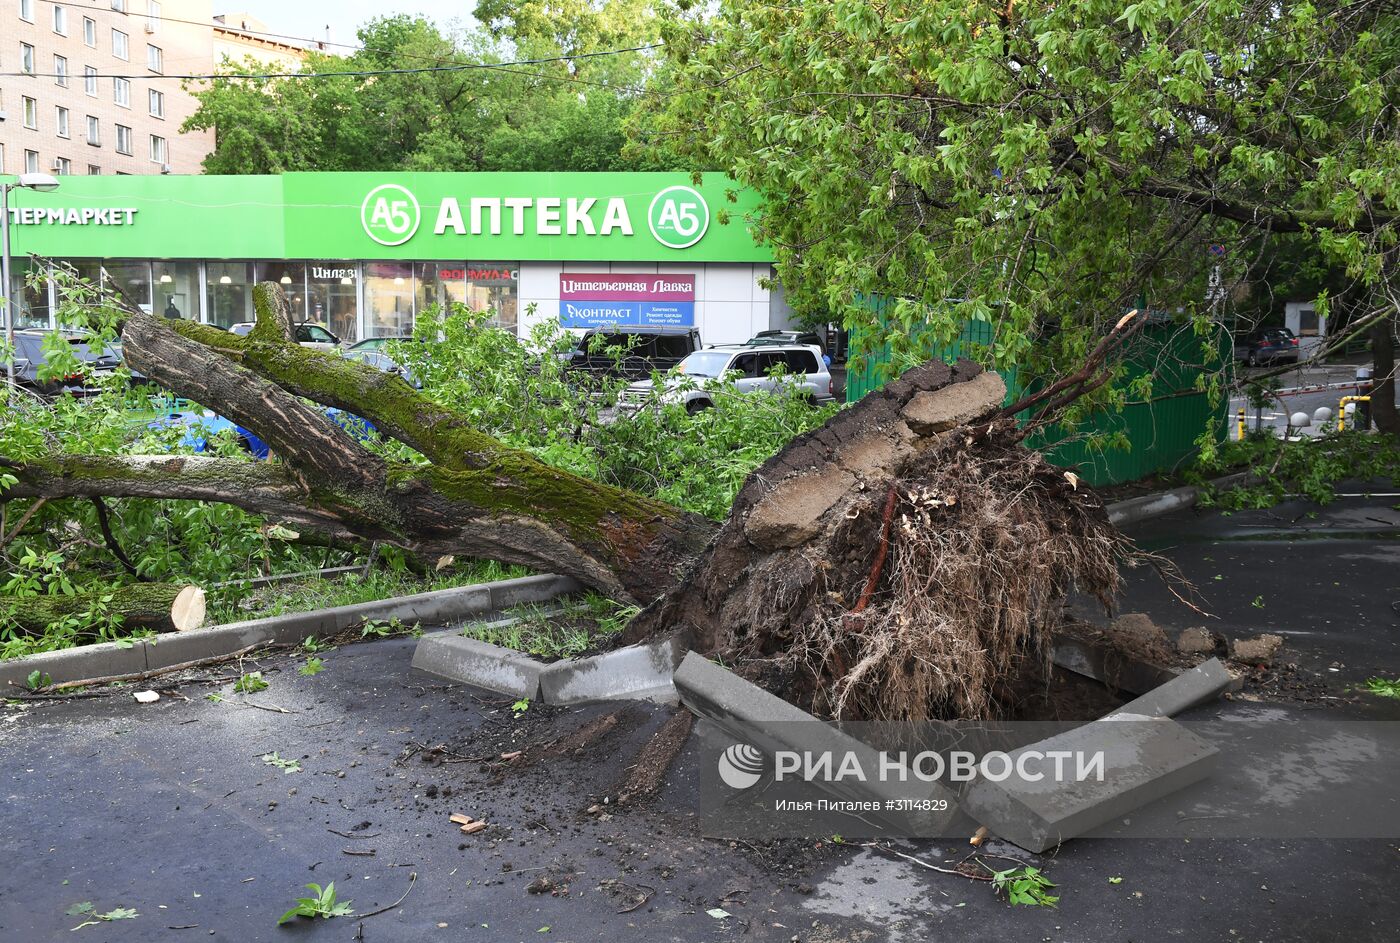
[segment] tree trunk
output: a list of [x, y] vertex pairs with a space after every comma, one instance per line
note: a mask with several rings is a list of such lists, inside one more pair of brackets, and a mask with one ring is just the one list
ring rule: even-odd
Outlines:
[[30, 597], [0, 597], [0, 625], [11, 625], [28, 634], [43, 634], [49, 627], [74, 617], [102, 611], [122, 616], [122, 629], [147, 629], [163, 633], [193, 629], [202, 624], [205, 616], [205, 594], [197, 586], [145, 583], [107, 589], [100, 592], [71, 595], [46, 595]]
[[[432, 402], [397, 376], [292, 343], [281, 288], [265, 282], [254, 289], [258, 323], [248, 337], [132, 311], [123, 330], [129, 364], [173, 392], [216, 410], [269, 443], [278, 460], [259, 463], [203, 457], [56, 456], [23, 464], [0, 459], [18, 481], [0, 497], [142, 497], [224, 501], [302, 530], [392, 544], [429, 558], [444, 555], [488, 558], [566, 575], [620, 600], [649, 605], [624, 634], [629, 641], [679, 631], [697, 651], [723, 653], [795, 702], [837, 717], [921, 719], [931, 716], [982, 717], [996, 712], [991, 693], [1030, 656], [1045, 662], [1045, 639], [1072, 587], [1106, 598], [1116, 586], [1119, 543], [1097, 497], [1023, 447], [1000, 378], [966, 361], [917, 367], [790, 444], [747, 478], [724, 526], [660, 502], [569, 474], [474, 430], [456, 411]], [[1041, 391], [1046, 410], [1107, 379], [1103, 358], [1132, 331], [1130, 314], [1097, 347], [1083, 372]], [[336, 406], [422, 454], [422, 463], [388, 461], [327, 418], [323, 406]]]
[[[279, 461], [262, 463], [198, 457], [56, 456], [22, 465], [0, 458], [20, 480], [4, 498], [88, 496], [178, 498], [227, 502], [293, 527], [392, 544], [428, 557], [452, 555], [490, 559], [568, 575], [622, 601], [647, 602], [668, 588], [718, 528], [712, 521], [666, 504], [561, 471], [470, 427], [456, 411], [435, 404], [398, 377], [351, 360], [302, 348], [291, 340], [281, 287], [265, 282], [254, 289], [259, 324], [247, 338], [188, 321], [168, 321], [140, 311], [130, 312], [123, 331], [126, 358], [133, 368], [181, 396], [214, 409], [267, 442]], [[322, 406], [333, 406], [367, 420], [379, 433], [416, 449], [430, 462], [414, 464], [384, 460], [328, 418]]]
[[1371, 327], [1370, 336], [1372, 344], [1374, 379], [1369, 406], [1371, 415], [1379, 431], [1400, 439], [1400, 414], [1397, 414], [1396, 399], [1394, 336], [1397, 318], [1393, 315]]

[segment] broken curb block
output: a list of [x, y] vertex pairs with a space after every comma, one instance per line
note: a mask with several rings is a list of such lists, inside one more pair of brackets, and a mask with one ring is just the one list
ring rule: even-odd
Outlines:
[[1283, 638], [1275, 634], [1262, 634], [1254, 638], [1230, 640], [1229, 655], [1232, 660], [1251, 665], [1270, 665], [1283, 645]]
[[[805, 754], [853, 754], [862, 769], [872, 770], [881, 768], [876, 750], [692, 651], [687, 653], [674, 674], [674, 684], [683, 705], [699, 717], [708, 720], [739, 743], [749, 744], [770, 755], [781, 750]], [[913, 788], [920, 791], [918, 798], [946, 802], [946, 811], [919, 813], [919, 829], [930, 834], [941, 834], [959, 816], [957, 798], [940, 783], [915, 783], [912, 779], [904, 784], [876, 779], [863, 783], [838, 779], [823, 783], [821, 787], [839, 798], [857, 801], [884, 800], [910, 800]]]
[[1234, 684], [1234, 679], [1219, 659], [1213, 658], [1195, 667], [1182, 672], [1170, 681], [1157, 687], [1110, 714], [1109, 719], [1124, 715], [1137, 715], [1151, 717], [1170, 717], [1216, 698]]
[[437, 676], [520, 698], [538, 699], [540, 686], [540, 675], [547, 666], [516, 651], [462, 636], [455, 631], [429, 633], [419, 641], [410, 666]]
[[916, 434], [926, 436], [941, 433], [979, 418], [1003, 404], [1006, 396], [1005, 384], [999, 374], [988, 371], [980, 374], [967, 381], [951, 384], [936, 390], [917, 392], [903, 407], [901, 415]]
[[1183, 654], [1207, 654], [1212, 653], [1216, 650], [1217, 644], [1216, 636], [1207, 629], [1197, 627], [1183, 630], [1178, 637], [1176, 645], [1177, 651]]
[[[1038, 854], [1204, 778], [1215, 769], [1218, 751], [1174, 721], [1126, 714], [1116, 714], [1011, 752], [1019, 773], [1002, 781], [979, 779], [964, 793], [963, 808], [997, 836]], [[1076, 781], [1056, 780], [1054, 754], [1060, 751], [1089, 755], [1103, 752], [1103, 780], [1091, 777]], [[1027, 757], [1025, 777], [1019, 774], [1022, 753], [1039, 750], [1039, 758]]]
[[672, 679], [682, 648], [671, 638], [656, 643], [630, 646], [586, 658], [562, 660], [548, 665], [540, 676], [541, 698], [546, 704], [563, 705], [605, 700], [647, 700], [676, 704], [677, 694]]
[[1056, 636], [1051, 657], [1055, 665], [1097, 681], [1111, 688], [1127, 691], [1133, 694], [1145, 694], [1177, 677], [1174, 672], [1157, 664], [1131, 657], [1106, 643], [1093, 641], [1065, 633]]

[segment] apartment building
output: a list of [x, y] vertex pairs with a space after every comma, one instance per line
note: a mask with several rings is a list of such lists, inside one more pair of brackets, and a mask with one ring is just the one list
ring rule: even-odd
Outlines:
[[[226, 59], [239, 65], [249, 58], [272, 70], [293, 71], [299, 67], [307, 50], [304, 46], [287, 41], [284, 37], [272, 32], [267, 24], [245, 12], [218, 14], [213, 17], [216, 25], [213, 31], [213, 60], [218, 65]], [[324, 45], [311, 46], [324, 52]]]
[[216, 68], [216, 23], [209, 0], [0, 0], [0, 173], [44, 172], [58, 175], [143, 174], [197, 174], [215, 139], [212, 132], [181, 133], [181, 125], [196, 110], [196, 101], [177, 76], [208, 74]]

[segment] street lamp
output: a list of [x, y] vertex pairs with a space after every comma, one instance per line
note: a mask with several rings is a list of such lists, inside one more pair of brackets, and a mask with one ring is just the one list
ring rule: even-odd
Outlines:
[[51, 175], [36, 172], [20, 174], [15, 182], [0, 182], [0, 295], [3, 299], [3, 310], [5, 325], [5, 338], [8, 351], [7, 360], [7, 378], [13, 386], [16, 372], [14, 330], [16, 308], [11, 298], [12, 288], [10, 266], [9, 211], [8, 202], [9, 192], [13, 189], [22, 188], [45, 192], [58, 189], [59, 181]]

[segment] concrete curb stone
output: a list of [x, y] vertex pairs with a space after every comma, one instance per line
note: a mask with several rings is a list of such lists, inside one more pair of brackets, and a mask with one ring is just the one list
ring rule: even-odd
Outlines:
[[411, 667], [437, 676], [519, 698], [539, 699], [540, 677], [546, 665], [517, 651], [462, 636], [459, 629], [426, 634], [416, 646]]
[[672, 678], [684, 649], [673, 638], [646, 645], [635, 645], [580, 659], [566, 659], [547, 665], [541, 677], [541, 696], [545, 703], [557, 705], [577, 704], [603, 700], [648, 700], [673, 704], [679, 699]]
[[493, 599], [510, 599], [512, 604], [545, 601], [580, 588], [572, 578], [546, 574], [483, 584], [477, 584], [357, 604], [234, 623], [138, 641], [129, 647], [106, 643], [32, 655], [0, 662], [0, 690], [23, 685], [28, 674], [37, 669], [49, 674], [55, 683], [155, 670], [190, 661], [222, 656], [259, 643], [297, 643], [310, 636], [331, 635], [364, 620], [374, 619], [440, 623], [494, 611]]

